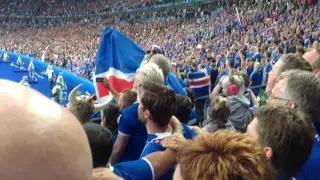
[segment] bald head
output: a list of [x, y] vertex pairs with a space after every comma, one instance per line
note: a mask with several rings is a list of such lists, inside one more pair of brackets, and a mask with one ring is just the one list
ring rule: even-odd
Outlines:
[[86, 135], [78, 120], [66, 109], [58, 105], [39, 93], [31, 89], [10, 81], [0, 80], [0, 115], [1, 119], [0, 134], [0, 175], [1, 179], [9, 179], [16, 180], [20, 179], [29, 180], [55, 180], [59, 179], [78, 180], [91, 180], [92, 163], [90, 149]]

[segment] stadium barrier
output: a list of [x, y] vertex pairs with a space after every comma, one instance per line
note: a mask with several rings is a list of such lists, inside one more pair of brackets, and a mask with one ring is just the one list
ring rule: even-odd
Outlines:
[[[93, 94], [95, 93], [95, 89], [92, 82], [65, 70], [55, 66], [53, 66], [55, 77], [56, 79], [61, 71], [62, 72], [65, 83], [67, 87], [67, 91], [66, 89], [67, 94], [75, 87], [80, 84], [82, 84], [82, 86], [79, 91], [82, 94], [86, 93]], [[20, 55], [23, 63], [25, 64], [23, 66], [27, 71], [30, 61], [34, 60], [33, 61], [35, 74], [38, 79], [47, 79], [47, 76], [45, 75], [48, 65], [47, 63], [40, 61], [31, 57], [26, 56], [18, 54], [17, 53], [7, 52], [8, 56], [9, 54], [9, 59], [13, 65], [16, 65], [16, 62], [19, 56]], [[3, 60], [3, 56], [4, 50], [0, 50], [1, 56], [1, 60]]]

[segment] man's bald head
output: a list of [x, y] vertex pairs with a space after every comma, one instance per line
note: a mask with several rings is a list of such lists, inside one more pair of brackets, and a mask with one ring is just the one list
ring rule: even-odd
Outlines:
[[10, 81], [0, 80], [0, 101], [1, 105], [0, 112], [1, 121], [0, 132], [0, 175], [1, 179], [47, 180], [55, 180], [59, 179], [74, 180], [91, 180], [92, 163], [89, 144], [85, 132], [77, 119], [66, 109], [58, 105], [39, 93], [31, 89]]
[[162, 69], [165, 80], [166, 80], [171, 69], [170, 59], [169, 59], [165, 56], [161, 54], [156, 54], [151, 57], [150, 62], [154, 62], [156, 64]]

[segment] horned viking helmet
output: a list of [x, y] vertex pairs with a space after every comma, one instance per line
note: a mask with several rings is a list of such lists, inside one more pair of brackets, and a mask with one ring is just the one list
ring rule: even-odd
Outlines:
[[[71, 91], [68, 98], [69, 102], [70, 103], [72, 107], [76, 107], [79, 102], [88, 103], [89, 103], [88, 98], [83, 96], [81, 97], [77, 97], [77, 95], [79, 88], [83, 85], [81, 84], [80, 84]], [[108, 105], [111, 101], [112, 99], [111, 95], [104, 103], [97, 104], [93, 104], [94, 108], [94, 112], [98, 112], [104, 109], [105, 107], [106, 109], [107, 103]]]

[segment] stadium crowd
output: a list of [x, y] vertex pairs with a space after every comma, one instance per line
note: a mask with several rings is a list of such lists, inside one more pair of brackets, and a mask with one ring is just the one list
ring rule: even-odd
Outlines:
[[[115, 102], [98, 103], [93, 95], [86, 100], [76, 97], [79, 86], [70, 93], [67, 108], [62, 107], [29, 88], [4, 80], [0, 81], [2, 103], [6, 101], [6, 108], [0, 110], [4, 117], [0, 138], [1, 176], [5, 179], [71, 179], [79, 180], [98, 179], [165, 179], [185, 180], [206, 179], [246, 179], [255, 180], [320, 179], [320, 121], [320, 38], [319, 19], [320, 11], [317, 6], [275, 2], [262, 4], [244, 4], [240, 6], [226, 5], [222, 8], [209, 11], [203, 6], [193, 8], [160, 13], [163, 18], [157, 19], [153, 17], [154, 13], [147, 13], [145, 17], [150, 16], [153, 21], [129, 22], [117, 17], [119, 21], [107, 24], [124, 33], [147, 51], [144, 62], [137, 71], [134, 80], [133, 90], [116, 92], [105, 77], [102, 85], [115, 96]], [[83, 76], [95, 68], [94, 61], [103, 25], [108, 18], [87, 22], [77, 22], [64, 27], [28, 28], [2, 28], [0, 43], [5, 50], [36, 56]], [[204, 79], [210, 77], [210, 90], [204, 102], [191, 85], [193, 75], [201, 75]], [[172, 73], [179, 80], [179, 84], [170, 84], [169, 78]], [[101, 118], [92, 119], [92, 114], [102, 111]], [[184, 89], [178, 92], [173, 85]], [[203, 109], [194, 111], [200, 104]], [[28, 152], [27, 156], [20, 152]]]

